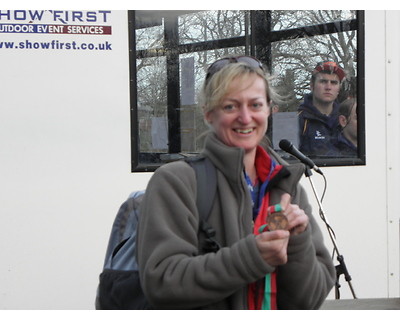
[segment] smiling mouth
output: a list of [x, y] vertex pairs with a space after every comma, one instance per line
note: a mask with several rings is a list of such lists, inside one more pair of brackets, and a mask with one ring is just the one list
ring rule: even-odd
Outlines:
[[253, 128], [250, 128], [246, 129], [234, 129], [235, 132], [243, 134], [247, 134], [253, 132], [254, 129]]

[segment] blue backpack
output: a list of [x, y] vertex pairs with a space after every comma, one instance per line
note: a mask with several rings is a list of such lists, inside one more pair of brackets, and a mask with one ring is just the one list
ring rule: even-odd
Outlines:
[[[113, 224], [104, 262], [103, 270], [101, 274], [97, 291], [95, 306], [97, 310], [133, 310], [154, 309], [148, 302], [141, 288], [138, 271], [138, 266], [135, 257], [135, 247], [136, 229], [138, 224], [140, 204], [146, 191], [137, 191], [130, 194], [128, 198], [121, 206], [117, 214]], [[207, 222], [216, 191], [216, 170], [214, 166], [208, 158], [200, 156], [184, 159], [196, 170], [197, 185], [198, 193], [196, 202], [200, 215], [200, 232], [204, 232], [206, 236], [206, 242], [203, 248], [204, 252], [216, 252], [221, 247], [215, 239], [215, 231]]]

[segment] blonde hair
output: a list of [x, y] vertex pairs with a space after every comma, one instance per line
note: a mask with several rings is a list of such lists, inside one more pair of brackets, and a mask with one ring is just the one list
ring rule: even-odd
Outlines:
[[[270, 75], [265, 73], [261, 68], [256, 68], [242, 62], [237, 62], [228, 64], [218, 71], [205, 81], [203, 86], [201, 102], [204, 107], [204, 111], [208, 112], [219, 106], [226, 95], [231, 88], [230, 86], [235, 79], [239, 78], [243, 79], [237, 84], [240, 85], [253, 77], [253, 82], [256, 78], [253, 76], [258, 76], [264, 79], [266, 87], [266, 95], [268, 104], [277, 99], [275, 91], [271, 88], [270, 83], [271, 79]], [[252, 83], [250, 81], [249, 87]]]

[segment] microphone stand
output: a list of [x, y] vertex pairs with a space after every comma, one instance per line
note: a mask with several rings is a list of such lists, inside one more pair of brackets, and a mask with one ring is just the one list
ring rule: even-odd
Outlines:
[[309, 180], [311, 185], [320, 210], [320, 215], [326, 226], [337, 256], [337, 260], [339, 261], [339, 265], [336, 266], [336, 281], [335, 288], [336, 286], [335, 295], [335, 299], [340, 299], [340, 295], [339, 288], [341, 287], [339, 283], [339, 278], [341, 274], [344, 274], [345, 280], [347, 281], [354, 299], [357, 299], [353, 287], [351, 283], [351, 277], [348, 271], [344, 261], [344, 257], [340, 253], [336, 242], [334, 233], [328, 222], [320, 200], [317, 194], [316, 189], [311, 178], [312, 173], [310, 166], [306, 165], [305, 175]]

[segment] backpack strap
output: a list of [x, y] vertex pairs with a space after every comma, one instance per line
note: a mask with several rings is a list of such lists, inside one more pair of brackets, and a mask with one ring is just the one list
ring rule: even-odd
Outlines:
[[196, 202], [200, 217], [200, 230], [204, 232], [207, 236], [206, 245], [203, 249], [208, 252], [217, 252], [221, 247], [215, 238], [216, 233], [213, 227], [208, 224], [207, 220], [211, 212], [212, 205], [215, 197], [217, 186], [216, 169], [212, 162], [206, 157], [201, 155], [201, 156], [187, 158], [184, 160], [192, 166], [196, 173], [197, 187], [197, 197]]
[[209, 159], [203, 156], [198, 156], [200, 157], [187, 158], [186, 161], [192, 166], [196, 173], [197, 185], [197, 193], [198, 191], [196, 202], [198, 209], [200, 213], [200, 217], [204, 220], [208, 219], [216, 192], [217, 183], [216, 176], [216, 171], [215, 167]]

